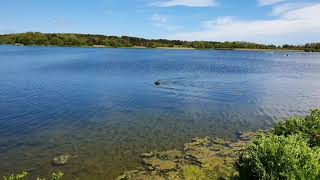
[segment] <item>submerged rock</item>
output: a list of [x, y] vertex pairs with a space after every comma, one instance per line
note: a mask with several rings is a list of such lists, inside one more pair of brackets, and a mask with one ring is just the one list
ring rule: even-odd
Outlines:
[[243, 133], [239, 134], [239, 138], [242, 140], [247, 141], [252, 139], [257, 136], [257, 133], [255, 132], [241, 132]]
[[188, 150], [190, 148], [199, 146], [198, 147], [209, 145], [208, 144], [210, 143], [209, 138], [210, 137], [200, 138], [196, 137], [198, 138], [193, 138], [191, 143], [186, 143], [184, 146], [184, 150]]
[[155, 157], [151, 158], [146, 158], [141, 161], [150, 168], [147, 169], [149, 169], [161, 171], [166, 171], [171, 170], [176, 168], [176, 163], [173, 161], [168, 160], [164, 160]]
[[229, 147], [235, 150], [243, 150], [246, 146], [248, 144], [247, 141], [236, 141], [238, 142], [231, 143], [228, 145]]
[[61, 166], [66, 165], [71, 157], [71, 155], [69, 154], [63, 154], [58, 156], [57, 156], [53, 158], [52, 163], [53, 165], [57, 166]]
[[165, 178], [160, 175], [154, 173], [150, 173], [145, 171], [135, 172], [137, 171], [126, 171], [128, 172], [124, 172], [126, 173], [122, 175], [115, 179], [118, 180], [166, 180]]
[[186, 158], [192, 161], [202, 164], [204, 163], [204, 159], [208, 157], [212, 157], [214, 156], [216, 152], [212, 151], [209, 149], [205, 147], [193, 147], [193, 148], [188, 150], [186, 153]]
[[226, 145], [230, 143], [231, 142], [218, 138], [216, 138], [212, 140], [212, 143], [222, 145]]
[[155, 156], [154, 155], [154, 153], [152, 152], [148, 152], [150, 153], [142, 153], [140, 156], [144, 158], [147, 158]]
[[174, 149], [175, 150], [170, 150], [162, 152], [158, 152], [157, 151], [156, 156], [159, 158], [163, 160], [170, 160], [175, 161], [179, 159], [184, 157], [183, 152], [179, 151]]

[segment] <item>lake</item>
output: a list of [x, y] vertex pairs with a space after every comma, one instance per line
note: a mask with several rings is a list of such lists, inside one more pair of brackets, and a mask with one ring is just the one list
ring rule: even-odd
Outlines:
[[[307, 114], [310, 109], [320, 107], [320, 53], [286, 52], [224, 51], [202, 50], [114, 49], [25, 47], [0, 46], [0, 176], [27, 170], [33, 174], [47, 176], [51, 171], [60, 170], [65, 172], [66, 179], [112, 179], [126, 169], [135, 169], [139, 164], [139, 153], [155, 150], [160, 151], [175, 148], [181, 148], [183, 144], [198, 136], [215, 136], [233, 140], [239, 131], [246, 131], [269, 127], [279, 119], [291, 116], [299, 116]], [[73, 157], [67, 166], [58, 167], [50, 165], [52, 158], [62, 153], [70, 153]], [[161, 86], [153, 85], [156, 80], [161, 80]]]

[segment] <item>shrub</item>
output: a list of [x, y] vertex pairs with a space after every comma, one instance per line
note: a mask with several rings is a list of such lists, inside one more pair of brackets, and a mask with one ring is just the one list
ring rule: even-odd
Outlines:
[[298, 135], [282, 136], [271, 135], [269, 136], [262, 136], [258, 138], [252, 143], [249, 146], [241, 155], [237, 164], [241, 179], [320, 179], [320, 162], [319, 164], [320, 151], [310, 148], [306, 139]]
[[305, 132], [306, 131], [305, 127], [306, 129], [305, 119], [303, 118], [296, 117], [294, 118], [290, 118], [284, 121], [281, 121], [275, 124], [274, 128], [273, 133], [277, 135], [282, 135], [289, 136], [287, 135], [297, 134], [301, 132]]
[[299, 134], [304, 137], [308, 139], [308, 142], [310, 146], [320, 146], [320, 110], [313, 110], [310, 115], [303, 119], [304, 118], [291, 118], [286, 121], [283, 121], [275, 124], [275, 126], [273, 132], [276, 135], [282, 135], [287, 136], [295, 134]]

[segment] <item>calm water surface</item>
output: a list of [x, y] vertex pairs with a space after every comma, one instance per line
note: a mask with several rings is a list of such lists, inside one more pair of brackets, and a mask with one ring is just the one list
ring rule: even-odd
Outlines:
[[[320, 54], [290, 53], [288, 57], [282, 52], [201, 51], [185, 50], [102, 49], [19, 47], [0, 46], [0, 176], [24, 170], [30, 170], [32, 174], [46, 175], [55, 170], [64, 170], [67, 179], [112, 179], [125, 169], [135, 168], [139, 163], [139, 154], [146, 151], [180, 148], [183, 143], [189, 141], [192, 137], [209, 135], [227, 138], [235, 138], [235, 132], [270, 127], [277, 119], [295, 115], [304, 115], [312, 108], [320, 107]], [[69, 153], [75, 156], [68, 165], [61, 167], [53, 167], [50, 162], [54, 156], [62, 153]], [[153, 84], [159, 78], [163, 83], [160, 87]]]

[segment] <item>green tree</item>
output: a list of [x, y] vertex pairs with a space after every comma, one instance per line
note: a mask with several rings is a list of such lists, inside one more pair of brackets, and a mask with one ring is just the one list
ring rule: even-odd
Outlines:
[[63, 40], [59, 39], [61, 38], [55, 37], [51, 39], [50, 38], [49, 44], [51, 45], [60, 46], [64, 45], [64, 44]]

